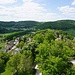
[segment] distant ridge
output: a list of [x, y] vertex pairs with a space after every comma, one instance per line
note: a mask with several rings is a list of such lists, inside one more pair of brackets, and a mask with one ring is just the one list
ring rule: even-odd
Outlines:
[[71, 29], [75, 29], [75, 20], [57, 20], [59, 21], [49, 22], [43, 22], [42, 24], [37, 27], [37, 28], [44, 29], [50, 28], [53, 29], [66, 30]]
[[45, 22], [31, 21], [20, 21], [16, 22], [14, 21], [6, 22], [0, 21], [0, 31], [1, 29], [0, 34], [2, 30], [6, 30], [4, 31], [5, 33], [7, 29], [7, 32], [9, 28], [9, 30], [16, 29], [14, 30], [19, 29], [26, 28], [24, 29], [29, 28], [42, 29], [51, 29], [62, 30], [66, 31], [70, 30], [68, 31], [73, 30], [75, 31], [75, 20], [58, 20], [56, 21], [51, 21]]

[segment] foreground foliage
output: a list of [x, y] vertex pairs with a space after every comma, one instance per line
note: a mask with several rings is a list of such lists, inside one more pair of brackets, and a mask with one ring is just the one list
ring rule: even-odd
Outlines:
[[[1, 53], [0, 56], [0, 71], [1, 75], [9, 75], [9, 73], [14, 75], [35, 75], [36, 71], [35, 70], [35, 65], [38, 65], [39, 70], [42, 74], [43, 75], [75, 75], [75, 68], [72, 62], [71, 63], [71, 59], [75, 58], [75, 41], [72, 36], [68, 35], [62, 31], [56, 31], [48, 29], [44, 30], [38, 31], [33, 34], [31, 34], [23, 36], [23, 37], [20, 42], [17, 46], [17, 48], [21, 48], [21, 51], [20, 51], [13, 55], [11, 55], [7, 53]], [[58, 39], [59, 37], [59, 35], [61, 35], [60, 39]], [[5, 73], [9, 72], [8, 73], [8, 74]]]

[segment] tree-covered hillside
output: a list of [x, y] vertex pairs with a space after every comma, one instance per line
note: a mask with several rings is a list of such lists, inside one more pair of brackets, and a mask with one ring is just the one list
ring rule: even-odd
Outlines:
[[25, 21], [13, 22], [4, 22], [0, 21], [0, 33], [6, 33], [13, 32], [26, 29], [33, 28], [35, 27], [33, 26], [37, 26], [39, 23], [40, 22], [32, 21]]
[[30, 21], [26, 21], [12, 22], [0, 22], [0, 30], [1, 28], [0, 33], [3, 33], [12, 32], [20, 30], [33, 29], [37, 29], [35, 30], [41, 29], [45, 29], [50, 28], [51, 29], [62, 30], [66, 31], [66, 32], [74, 35], [75, 31], [75, 21], [73, 20], [57, 20], [59, 21], [48, 22], [44, 22]]
[[6, 28], [2, 27], [0, 27], [0, 33], [7, 33], [8, 31]]
[[47, 29], [48, 28], [58, 30], [62, 30], [67, 32], [68, 34], [75, 35], [75, 21], [73, 20], [57, 20], [59, 21], [49, 22], [44, 22], [37, 26], [36, 28], [39, 29]]
[[33, 21], [25, 21], [13, 22], [14, 21], [8, 22], [4, 22], [0, 21], [0, 25], [1, 27], [10, 28], [14, 28], [21, 27], [19, 28], [23, 27], [28, 28], [32, 27], [36, 25], [38, 25], [39, 22]]
[[49, 22], [45, 22], [38, 26], [37, 27], [37, 28], [42, 29], [50, 28], [51, 29], [55, 29], [64, 30], [75, 29], [75, 21], [73, 20], [57, 20], [59, 21]]

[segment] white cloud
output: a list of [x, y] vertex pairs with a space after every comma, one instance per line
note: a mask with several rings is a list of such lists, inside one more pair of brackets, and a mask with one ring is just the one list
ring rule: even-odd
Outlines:
[[[73, 6], [61, 6], [63, 7], [58, 7], [59, 11], [61, 11], [62, 15], [63, 15], [68, 18], [70, 19], [74, 19], [75, 21], [75, 7]], [[75, 0], [72, 2], [72, 5], [75, 5]]]
[[[66, 6], [58, 7], [58, 8], [61, 12], [63, 14], [57, 14], [49, 11], [45, 8], [44, 7], [42, 3], [42, 5], [38, 3], [36, 3], [32, 0], [23, 0], [23, 4], [20, 6], [14, 7], [10, 7], [0, 6], [0, 20], [3, 21], [1, 20], [10, 21], [14, 21], [25, 20], [29, 20], [44, 21], [51, 21], [61, 19], [67, 19], [68, 18], [75, 19], [75, 16], [74, 18], [75, 14], [75, 8], [74, 7]], [[10, 3], [12, 3], [17, 1], [19, 0], [6, 0], [2, 0], [2, 4], [5, 3], [3, 4]], [[4, 3], [3, 1], [4, 1], [6, 2]], [[1, 0], [0, 3], [1, 5]]]
[[13, 3], [17, 1], [18, 0], [0, 0], [0, 4], [4, 4]]
[[62, 15], [69, 19], [75, 19], [75, 8], [74, 7], [66, 6], [61, 6], [63, 7], [59, 7], [57, 8], [61, 11]]
[[72, 5], [75, 5], [75, 0], [72, 2]]
[[0, 18], [1, 16], [0, 20], [10, 20], [8, 21], [13, 20], [11, 21], [15, 20], [17, 21], [20, 20], [33, 20], [42, 21], [46, 21], [55, 20], [60, 18], [60, 16], [57, 16], [57, 14], [50, 12], [46, 11], [48, 10], [46, 9], [42, 6], [40, 4], [36, 3], [31, 0], [27, 1], [28, 0], [23, 0], [23, 2], [24, 2], [22, 6], [14, 7], [15, 8], [11, 7], [0, 6]]
[[66, 15], [64, 16], [70, 18], [74, 19], [75, 13], [75, 8], [74, 7], [64, 6], [62, 7], [58, 7], [58, 9], [63, 13], [61, 14]]
[[71, 13], [71, 14], [75, 13], [75, 8], [73, 7], [65, 6], [61, 6], [63, 7], [58, 7], [58, 8], [63, 14], [67, 14]]

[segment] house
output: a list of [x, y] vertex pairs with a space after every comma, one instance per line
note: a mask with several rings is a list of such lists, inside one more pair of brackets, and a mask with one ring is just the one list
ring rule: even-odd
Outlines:
[[5, 52], [8, 52], [12, 47], [9, 45], [5, 45], [4, 49], [5, 47]]
[[61, 34], [60, 36], [59, 34], [59, 38], [62, 38]]
[[71, 62], [74, 66], [75, 64], [75, 60], [73, 60], [75, 59], [71, 60]]
[[61, 41], [62, 36], [60, 34], [55, 40]]
[[27, 42], [31, 42], [31, 38], [29, 37], [27, 40]]
[[12, 46], [14, 45], [14, 41], [12, 40], [6, 43], [9, 45]]
[[15, 38], [14, 45], [15, 45], [19, 43], [18, 37], [16, 40]]
[[61, 41], [61, 38], [56, 38], [55, 40]]
[[75, 36], [74, 39], [72, 40], [75, 40]]
[[31, 34], [35, 34], [35, 32], [31, 32]]
[[15, 51], [12, 52], [12, 55], [15, 54], [21, 50], [21, 48], [17, 48], [13, 50]]
[[7, 46], [6, 44], [5, 47], [4, 47], [6, 52], [8, 52], [10, 49], [11, 51], [11, 49], [14, 45], [14, 41], [10, 40], [12, 41], [7, 42]]
[[12, 51], [14, 50], [9, 50], [8, 53], [12, 54]]
[[34, 75], [42, 75], [42, 74], [39, 70], [38, 65], [35, 66], [36, 72], [36, 74]]

